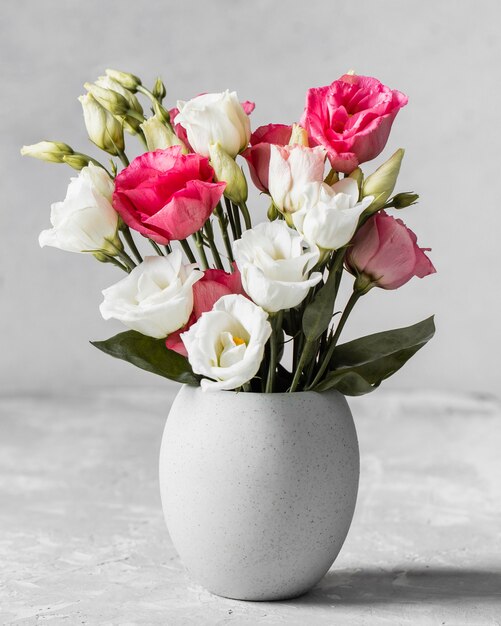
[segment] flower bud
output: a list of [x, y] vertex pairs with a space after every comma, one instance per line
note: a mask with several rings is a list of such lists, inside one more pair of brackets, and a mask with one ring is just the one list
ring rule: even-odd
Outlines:
[[129, 103], [129, 110], [137, 113], [143, 116], [143, 109], [136, 96], [123, 86], [121, 83], [114, 80], [108, 76], [102, 76], [94, 83], [98, 86], [113, 91], [122, 96]]
[[160, 78], [157, 78], [154, 86], [152, 92], [154, 97], [161, 102], [165, 97], [166, 95], [166, 90], [165, 86], [163, 82]]
[[384, 206], [384, 205], [391, 195], [395, 186], [404, 154], [404, 149], [398, 149], [395, 153], [372, 174], [367, 178], [363, 184], [362, 191], [362, 198], [371, 195], [375, 197], [369, 208], [369, 212], [373, 213]]
[[138, 86], [142, 84], [140, 78], [130, 73], [124, 72], [118, 70], [110, 69], [105, 70], [107, 76], [120, 84], [125, 88], [135, 93]]
[[279, 217], [280, 213], [278, 209], [272, 201], [268, 209], [267, 214], [269, 221], [273, 221], [277, 219]]
[[171, 126], [172, 126], [170, 119], [170, 115], [169, 111], [162, 106], [158, 101], [152, 103], [155, 116], [162, 122]]
[[324, 181], [327, 185], [331, 186], [338, 182], [339, 180], [339, 174], [333, 169], [330, 170], [330, 171], [324, 180]]
[[74, 169], [78, 171], [89, 165], [90, 158], [85, 155], [78, 153], [70, 155], [65, 155], [62, 161], [70, 166]]
[[234, 159], [223, 149], [219, 143], [209, 144], [209, 157], [213, 168], [215, 172], [215, 177], [218, 182], [226, 182], [226, 187], [223, 193], [228, 199], [236, 204], [240, 204], [246, 201], [248, 196], [248, 191], [246, 179], [241, 169], [236, 163]]
[[404, 192], [395, 195], [392, 200], [392, 206], [397, 209], [402, 209], [412, 205], [416, 203], [419, 198], [418, 194], [411, 192]]
[[59, 142], [45, 141], [38, 142], [40, 143], [24, 146], [20, 150], [22, 156], [28, 156], [49, 162], [58, 163], [64, 163], [64, 156], [73, 154], [73, 149], [67, 144]]
[[354, 179], [357, 183], [357, 185], [360, 191], [363, 185], [364, 176], [362, 170], [358, 167], [350, 173], [348, 177]]
[[84, 86], [105, 109], [115, 116], [125, 116], [129, 110], [129, 104], [126, 98], [117, 92], [91, 83], [85, 83]]
[[183, 142], [179, 139], [170, 126], [162, 122], [157, 115], [154, 115], [141, 124], [141, 128], [143, 131], [149, 152], [159, 149], [165, 149], [177, 145], [181, 146], [184, 154], [188, 152]]
[[124, 150], [124, 144], [123, 129], [120, 122], [103, 107], [99, 103], [92, 94], [89, 93], [79, 97], [83, 109], [85, 125], [90, 139], [96, 146], [112, 155], [118, 155], [118, 150]]
[[289, 141], [289, 145], [300, 145], [308, 147], [309, 145], [308, 140], [308, 136], [306, 130], [297, 124], [293, 124], [292, 129], [291, 136]]

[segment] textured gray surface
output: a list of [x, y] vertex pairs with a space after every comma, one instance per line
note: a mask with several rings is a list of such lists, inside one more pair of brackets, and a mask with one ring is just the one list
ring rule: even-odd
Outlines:
[[362, 468], [359, 499], [352, 527], [340, 556], [324, 580], [312, 593], [294, 601], [271, 603], [247, 603], [217, 598], [193, 584], [184, 572], [166, 533], [161, 511], [157, 475], [157, 459], [165, 417], [172, 399], [171, 388], [155, 390], [92, 393], [71, 398], [5, 398], [0, 401], [0, 623], [30, 626], [43, 623], [64, 624], [204, 626], [315, 625], [371, 626], [383, 624], [488, 625], [501, 624], [501, 459], [501, 408], [487, 401], [417, 393], [398, 395], [382, 392], [351, 402], [360, 440]]
[[[99, 314], [100, 290], [117, 280], [117, 272], [89, 258], [37, 247], [38, 233], [49, 225], [49, 204], [64, 197], [71, 169], [20, 158], [19, 146], [44, 138], [58, 139], [96, 155], [86, 138], [78, 99], [84, 84], [110, 66], [137, 72], [150, 84], [159, 72], [167, 83], [169, 103], [203, 92], [234, 88], [243, 98], [257, 101], [251, 125], [299, 119], [307, 87], [327, 84], [350, 68], [375, 76], [410, 96], [409, 104], [397, 118], [386, 154], [401, 146], [407, 148], [399, 189], [419, 191], [421, 204], [405, 212], [404, 220], [419, 234], [420, 244], [433, 247], [432, 257], [439, 273], [422, 281], [416, 279], [396, 293], [370, 292], [367, 303], [357, 309], [346, 331], [348, 336], [411, 323], [437, 312], [438, 337], [388, 384], [393, 387], [404, 386], [499, 393], [499, 351], [490, 348], [501, 343], [499, 290], [493, 288], [493, 274], [498, 265], [501, 219], [497, 190], [501, 136], [499, 120], [501, 38], [498, 34], [501, 4], [498, 0], [444, 0], [437, 2], [418, 0], [359, 0], [355, 2], [330, 2], [326, 0], [212, 0], [186, 0], [182, 2], [115, 0], [19, 0], [0, 3], [0, 56], [3, 96], [0, 100], [0, 169], [2, 173], [0, 271], [1, 324], [0, 329], [0, 390], [63, 390], [69, 385], [155, 385], [153, 378], [118, 364], [110, 368], [107, 360], [84, 344], [113, 334], [119, 327], [102, 322]], [[251, 201], [252, 212], [268, 207], [264, 197]]]

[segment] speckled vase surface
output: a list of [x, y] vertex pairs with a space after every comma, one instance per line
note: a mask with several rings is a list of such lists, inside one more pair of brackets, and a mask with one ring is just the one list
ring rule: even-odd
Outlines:
[[175, 547], [193, 579], [215, 594], [235, 599], [261, 601], [291, 598], [307, 592], [323, 577], [335, 560], [347, 535], [355, 507], [359, 476], [359, 455], [357, 437], [351, 413], [344, 396], [335, 391], [266, 394], [226, 392], [202, 392], [200, 388], [183, 386], [175, 399], [166, 423], [160, 455], [160, 483], [163, 507], [168, 529]]

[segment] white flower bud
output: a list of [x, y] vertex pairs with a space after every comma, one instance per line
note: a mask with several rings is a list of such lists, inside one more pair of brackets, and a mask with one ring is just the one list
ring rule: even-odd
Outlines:
[[85, 125], [90, 139], [96, 146], [112, 155], [118, 155], [118, 150], [124, 150], [124, 142], [123, 129], [121, 123], [116, 120], [114, 116], [101, 106], [91, 93], [79, 97], [83, 110]]

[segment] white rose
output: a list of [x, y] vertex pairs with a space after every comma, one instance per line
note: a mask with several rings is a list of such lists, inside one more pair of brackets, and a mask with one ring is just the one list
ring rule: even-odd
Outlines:
[[193, 284], [203, 277], [203, 273], [191, 265], [182, 265], [182, 251], [176, 250], [166, 256], [156, 256], [146, 257], [142, 263], [132, 270], [128, 276], [103, 291], [104, 300], [100, 306], [100, 311], [104, 319], [119, 319], [124, 325], [145, 335], [157, 338], [162, 338], [184, 326], [190, 317], [193, 307]]
[[282, 220], [262, 223], [242, 234], [242, 238], [234, 242], [233, 247], [235, 259], [242, 278], [243, 287], [252, 300], [268, 312], [274, 312], [295, 307], [302, 302], [310, 289], [322, 279], [320, 272], [309, 273], [320, 257], [317, 249], [311, 249], [298, 232], [291, 228]]
[[336, 250], [346, 245], [352, 238], [355, 233], [360, 216], [373, 200], [373, 196], [368, 196], [358, 203], [359, 191], [356, 181], [350, 178], [344, 178], [331, 187], [324, 183], [308, 185], [305, 189], [303, 197], [303, 208], [292, 215], [294, 225], [310, 244], [326, 250]]
[[198, 154], [208, 157], [210, 144], [219, 143], [223, 150], [233, 158], [248, 145], [250, 137], [250, 121], [238, 99], [236, 92], [226, 92], [200, 95], [187, 102], [178, 101], [177, 105], [179, 112], [173, 123], [179, 124], [186, 130], [189, 143]]
[[53, 228], [42, 231], [39, 237], [40, 246], [53, 246], [66, 251], [75, 252], [103, 251], [115, 255], [120, 244], [117, 238], [118, 215], [111, 205], [114, 183], [103, 169], [91, 163], [80, 171], [78, 177], [72, 178], [64, 201], [52, 204], [50, 218]]
[[271, 145], [270, 155], [268, 188], [274, 203], [280, 211], [286, 215], [300, 209], [302, 204], [304, 188], [309, 183], [322, 182], [324, 175], [325, 150], [319, 146], [312, 148], [297, 145], [281, 146]]
[[197, 322], [186, 332], [180, 335], [188, 354], [188, 358], [194, 372], [207, 377], [201, 380], [202, 390], [231, 390], [239, 387], [253, 378], [259, 370], [263, 357], [265, 345], [271, 334], [271, 325], [267, 319], [267, 313], [244, 296], [233, 294], [221, 297], [216, 303], [211, 311], [203, 313]]

